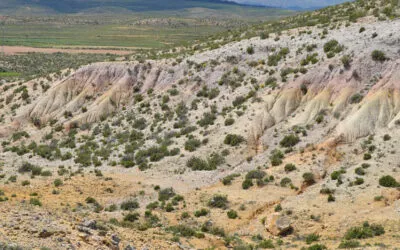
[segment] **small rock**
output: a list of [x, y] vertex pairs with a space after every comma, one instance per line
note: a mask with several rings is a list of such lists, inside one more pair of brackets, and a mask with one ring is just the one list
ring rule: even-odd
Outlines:
[[82, 232], [87, 234], [90, 235], [92, 234], [89, 228], [81, 226], [78, 226], [77, 229], [79, 232]]
[[136, 250], [136, 248], [130, 245], [128, 245], [123, 249], [126, 250]]
[[81, 226], [86, 227], [92, 229], [96, 229], [97, 223], [95, 220], [84, 220], [81, 224]]
[[48, 230], [44, 229], [39, 233], [39, 238], [46, 238], [51, 237], [54, 233], [55, 232], [46, 231]]
[[112, 242], [114, 245], [118, 245], [120, 242], [121, 241], [119, 237], [117, 236], [119, 235], [114, 234], [111, 236]]
[[79, 235], [78, 235], [83, 241], [88, 242], [89, 237], [90, 236], [84, 233], [79, 233]]

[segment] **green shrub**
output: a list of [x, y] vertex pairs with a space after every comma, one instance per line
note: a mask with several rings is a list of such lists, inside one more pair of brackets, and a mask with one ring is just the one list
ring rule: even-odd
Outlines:
[[280, 145], [283, 147], [292, 147], [296, 145], [300, 140], [299, 137], [294, 134], [289, 134], [291, 135], [287, 135], [280, 141]]
[[127, 200], [129, 201], [125, 201], [120, 204], [120, 208], [123, 210], [128, 211], [134, 210], [138, 208], [139, 208], [139, 204], [137, 200]]
[[245, 179], [242, 183], [242, 188], [246, 190], [250, 188], [252, 185], [253, 187], [253, 183], [252, 179]]
[[334, 54], [341, 52], [343, 50], [343, 46], [341, 46], [337, 40], [331, 40], [326, 43], [325, 43], [323, 48], [325, 53], [329, 53], [330, 52]]
[[228, 218], [231, 219], [236, 219], [238, 216], [237, 212], [234, 210], [229, 210], [227, 213]]
[[372, 155], [369, 153], [365, 153], [363, 157], [364, 160], [368, 160], [372, 158]]
[[224, 123], [225, 126], [230, 126], [234, 124], [235, 120], [232, 118], [227, 118]]
[[270, 157], [269, 156], [272, 166], [277, 166], [281, 164], [282, 164], [282, 159], [284, 158], [284, 154], [279, 150], [276, 149], [272, 151]]
[[248, 46], [250, 47], [247, 47], [246, 52], [247, 50], [247, 53], [251, 55], [254, 54], [254, 48], [252, 46]]
[[207, 158], [207, 164], [209, 169], [216, 169], [216, 168], [224, 163], [225, 163], [225, 158], [221, 155], [215, 152], [208, 157]]
[[167, 203], [164, 209], [165, 209], [166, 212], [170, 212], [174, 211], [174, 208], [172, 203]]
[[391, 136], [387, 134], [386, 133], [383, 137], [384, 142], [385, 141], [389, 141], [391, 138]]
[[208, 165], [207, 161], [204, 160], [197, 157], [191, 157], [187, 162], [187, 167], [191, 168], [193, 170], [213, 170], [215, 169], [210, 169], [209, 165]]
[[311, 243], [319, 240], [320, 236], [316, 234], [312, 233], [314, 234], [307, 235], [305, 239], [306, 243], [307, 244], [311, 244]]
[[207, 112], [203, 114], [203, 118], [198, 121], [198, 123], [201, 127], [205, 127], [211, 125], [213, 125], [215, 120], [217, 119], [216, 115], [213, 113]]
[[318, 53], [314, 53], [312, 54], [308, 54], [305, 58], [300, 61], [300, 65], [303, 66], [305, 66], [311, 63], [312, 64], [314, 64], [318, 62]]
[[231, 146], [236, 146], [245, 141], [244, 137], [239, 135], [233, 134], [229, 134], [225, 136], [224, 143]]
[[358, 175], [365, 175], [365, 170], [361, 167], [359, 167], [355, 169], [355, 173]]
[[362, 101], [363, 97], [361, 94], [357, 93], [353, 95], [350, 97], [350, 103], [353, 104], [360, 103]]
[[247, 173], [245, 177], [247, 179], [261, 179], [265, 177], [266, 175], [266, 174], [264, 171], [260, 170], [256, 169], [258, 170], [252, 170]]
[[126, 214], [123, 219], [124, 221], [129, 222], [133, 222], [138, 220], [140, 216], [139, 213], [128, 213], [130, 214]]
[[188, 212], [184, 212], [181, 214], [181, 218], [184, 219], [186, 219], [190, 217], [189, 213]]
[[184, 145], [185, 149], [186, 150], [190, 152], [194, 152], [197, 148], [201, 146], [201, 141], [197, 139], [190, 139], [186, 141]]
[[274, 249], [275, 247], [272, 241], [273, 240], [268, 239], [270, 240], [262, 240], [257, 246], [257, 248], [266, 249]]
[[332, 180], [336, 180], [340, 179], [340, 176], [345, 173], [347, 172], [343, 169], [340, 169], [342, 170], [332, 172], [331, 174], [331, 178]]
[[380, 225], [376, 224], [371, 224], [371, 225], [367, 222], [365, 222], [362, 226], [358, 227], [353, 227], [348, 230], [345, 234], [345, 238], [346, 240], [357, 239], [362, 239], [371, 238], [376, 236], [383, 235], [385, 232], [384, 228]]
[[328, 248], [324, 245], [320, 244], [316, 244], [311, 246], [308, 246], [310, 247], [304, 249], [308, 250], [323, 250]]
[[226, 195], [222, 195], [219, 194], [215, 195], [209, 200], [208, 205], [209, 206], [215, 208], [217, 208], [226, 209], [228, 205], [228, 200]]
[[222, 181], [223, 185], [231, 185], [233, 180], [237, 177], [241, 176], [239, 175], [241, 174], [232, 174], [230, 175], [229, 175], [223, 178]]
[[195, 236], [196, 232], [195, 230], [185, 225], [178, 225], [176, 226], [172, 226], [167, 229], [172, 232], [175, 235], [177, 235], [185, 237], [191, 237]]
[[243, 96], [238, 96], [233, 100], [232, 105], [235, 107], [237, 107], [243, 104], [247, 99]]
[[346, 249], [357, 248], [361, 247], [361, 245], [359, 241], [353, 240], [345, 240], [341, 242], [338, 247], [340, 249]]
[[30, 173], [34, 176], [41, 175], [42, 169], [43, 168], [30, 164], [32, 163], [25, 162], [19, 167], [18, 171], [19, 173], [23, 173], [32, 172]]
[[356, 177], [356, 179], [353, 183], [353, 185], [362, 185], [364, 183], [364, 179], [362, 178]]
[[318, 124], [322, 123], [324, 119], [324, 116], [320, 114], [321, 115], [317, 115], [316, 119], [315, 119]]
[[351, 65], [349, 64], [351, 64], [351, 60], [350, 56], [346, 55], [344, 55], [341, 59], [341, 61], [345, 69], [349, 69]]
[[295, 170], [296, 170], [296, 166], [294, 164], [288, 163], [290, 164], [286, 164], [284, 168], [285, 172], [291, 172]]
[[388, 187], [399, 187], [400, 185], [396, 180], [396, 179], [389, 175], [385, 175], [387, 176], [384, 176], [379, 179], [379, 183], [381, 186]]
[[280, 182], [280, 186], [283, 187], [287, 187], [287, 185], [288, 185], [293, 182], [292, 181], [290, 178], [287, 177], [284, 177]]
[[203, 208], [199, 210], [196, 210], [194, 213], [195, 218], [196, 217], [200, 217], [205, 216], [209, 214], [209, 210], [204, 208]]
[[63, 183], [61, 179], [55, 179], [54, 182], [53, 181], [55, 187], [59, 187], [59, 186], [63, 185]]
[[176, 193], [175, 192], [173, 189], [174, 188], [169, 187], [171, 188], [167, 188], [159, 190], [158, 195], [158, 200], [160, 201], [164, 201], [168, 200], [173, 197], [174, 197]]
[[307, 185], [311, 185], [315, 183], [315, 179], [314, 174], [310, 172], [307, 172], [303, 174], [303, 177], [304, 181]]
[[327, 188], [323, 188], [320, 190], [320, 194], [332, 194], [336, 191], [333, 189]]
[[211, 224], [206, 222], [202, 225], [201, 230], [203, 232], [208, 232], [208, 233], [222, 237], [226, 237], [224, 236], [226, 235], [224, 229], [219, 227], [214, 226]]
[[382, 62], [386, 60], [387, 60], [386, 56], [384, 52], [378, 50], [374, 50], [371, 55], [372, 59], [372, 60], [380, 62]]
[[270, 66], [277, 66], [279, 62], [282, 58], [285, 58], [287, 54], [289, 54], [290, 51], [289, 48], [285, 47], [286, 48], [282, 48], [279, 52], [269, 56], [268, 58], [267, 65]]
[[52, 176], [52, 172], [48, 170], [43, 171], [41, 172], [41, 176], [48, 177], [48, 176]]
[[224, 157], [217, 153], [212, 153], [206, 160], [196, 157], [192, 157], [187, 161], [186, 166], [196, 171], [207, 171], [214, 170], [220, 165], [224, 163], [225, 161]]
[[26, 180], [25, 180], [21, 182], [21, 185], [24, 186], [30, 185], [30, 181]]
[[37, 206], [42, 206], [42, 204], [39, 199], [35, 198], [31, 198], [29, 203], [32, 205]]
[[300, 85], [300, 89], [303, 95], [307, 94], [308, 90], [308, 88], [306, 84], [303, 83]]

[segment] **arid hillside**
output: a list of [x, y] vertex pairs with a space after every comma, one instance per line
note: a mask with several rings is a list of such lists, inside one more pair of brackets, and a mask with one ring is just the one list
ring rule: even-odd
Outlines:
[[[338, 20], [327, 25], [317, 25], [295, 28], [229, 43], [215, 48], [167, 59], [93, 63], [75, 70], [67, 69], [60, 74], [28, 81], [2, 84], [0, 138], [2, 149], [0, 156], [0, 245], [39, 249], [238, 249], [336, 249], [340, 248], [379, 249], [395, 249], [400, 247], [400, 186], [399, 161], [400, 131], [400, 20], [387, 14], [384, 0], [376, 9], [372, 8], [353, 22]], [[367, 9], [361, 0], [353, 5]]]

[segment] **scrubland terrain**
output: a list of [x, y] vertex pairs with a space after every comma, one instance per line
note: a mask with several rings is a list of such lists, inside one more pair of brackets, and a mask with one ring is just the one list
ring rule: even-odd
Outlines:
[[116, 61], [100, 62], [77, 68], [69, 68], [25, 81], [7, 82], [2, 83], [0, 138], [2, 144], [0, 182], [0, 246], [7, 249], [302, 249], [398, 249], [400, 245], [400, 177], [399, 173], [400, 119], [400, 26], [398, 5], [389, 1], [357, 1], [257, 26], [239, 35], [233, 32], [222, 37], [174, 50], [158, 52], [156, 57], [145, 53]]

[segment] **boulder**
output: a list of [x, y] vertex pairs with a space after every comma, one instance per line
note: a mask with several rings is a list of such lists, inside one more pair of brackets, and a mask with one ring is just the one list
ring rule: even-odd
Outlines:
[[279, 213], [273, 213], [269, 218], [266, 223], [266, 229], [272, 234], [276, 236], [284, 236], [290, 234], [293, 230], [293, 228], [291, 224], [291, 220], [289, 217], [280, 215]]

